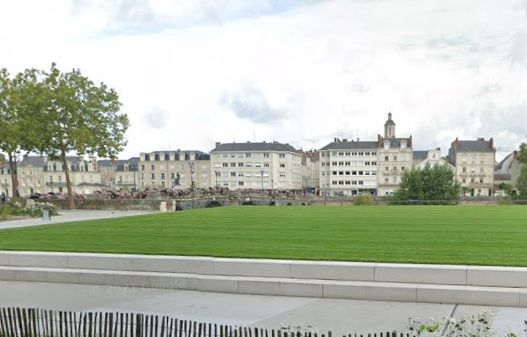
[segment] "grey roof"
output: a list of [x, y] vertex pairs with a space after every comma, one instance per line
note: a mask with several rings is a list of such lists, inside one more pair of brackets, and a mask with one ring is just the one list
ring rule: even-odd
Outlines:
[[217, 143], [215, 148], [210, 152], [229, 151], [267, 151], [290, 152], [296, 152], [296, 150], [292, 145], [275, 142], [247, 142], [245, 143]]
[[124, 171], [125, 164], [129, 166], [129, 171], [137, 171], [138, 169], [138, 165], [140, 158], [138, 157], [131, 157], [131, 158], [124, 160], [100, 160], [97, 162], [99, 167], [103, 167], [107, 168], [111, 167], [115, 165], [115, 170], [118, 171]]
[[492, 147], [491, 149], [490, 143], [489, 141], [481, 140], [459, 140], [454, 142], [455, 148], [456, 151], [461, 152], [493, 152], [495, 151]]
[[416, 160], [426, 160], [428, 157], [428, 152], [430, 152], [426, 150], [424, 151], [413, 151], [413, 159]]
[[411, 139], [409, 138], [384, 138], [383, 141], [389, 140], [390, 142], [390, 148], [396, 148], [401, 147], [401, 141], [404, 140], [406, 141], [407, 145], [407, 147], [411, 147]]
[[320, 149], [321, 150], [348, 150], [346, 149], [354, 150], [365, 149], [374, 150], [378, 148], [378, 141], [338, 141], [336, 142], [332, 142]]
[[20, 167], [32, 166], [35, 167], [45, 167], [45, 158], [41, 156], [28, 156], [24, 158], [20, 164]]
[[511, 153], [505, 157], [502, 161], [497, 164], [495, 168], [496, 170], [500, 170], [504, 168], [505, 165], [507, 167], [505, 168], [510, 168], [514, 159], [514, 153]]
[[496, 174], [494, 175], [494, 179], [498, 181], [507, 181], [512, 179], [512, 177], [510, 173], [505, 173], [503, 174]]
[[168, 150], [164, 151], [160, 150], [162, 151], [158, 151], [146, 152], [143, 154], [148, 155], [161, 155], [170, 154], [172, 153], [180, 155], [195, 154], [196, 158], [196, 160], [210, 160], [210, 156], [209, 154], [202, 151], [196, 150]]

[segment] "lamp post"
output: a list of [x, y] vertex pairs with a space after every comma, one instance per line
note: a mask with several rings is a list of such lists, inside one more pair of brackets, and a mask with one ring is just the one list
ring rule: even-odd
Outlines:
[[215, 173], [215, 185], [217, 189], [218, 187], [218, 177], [220, 174], [220, 172], [216, 170]]
[[264, 193], [264, 179], [263, 181], [264, 174], [264, 170], [261, 170], [261, 192], [263, 197]]
[[195, 196], [194, 179], [194, 163], [190, 162], [191, 163], [188, 163], [190, 170], [191, 185], [192, 197], [192, 208], [196, 207], [195, 206]]

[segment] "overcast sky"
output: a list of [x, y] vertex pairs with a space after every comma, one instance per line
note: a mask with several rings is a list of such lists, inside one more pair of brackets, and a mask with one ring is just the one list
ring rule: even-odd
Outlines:
[[129, 157], [145, 151], [172, 149], [212, 150], [214, 142], [279, 141], [307, 149], [321, 147], [336, 137], [374, 140], [382, 132], [387, 113], [391, 111], [397, 124], [397, 136], [414, 136], [414, 149], [441, 147], [444, 153], [456, 136], [464, 139], [495, 136], [498, 148], [510, 149], [527, 140], [527, 1], [520, 0], [196, 0], [17, 0], [0, 2], [0, 66], [16, 72], [28, 67], [48, 68], [54, 60], [63, 71], [75, 67], [97, 82], [102, 81], [115, 88], [131, 121], [127, 147], [121, 157]]

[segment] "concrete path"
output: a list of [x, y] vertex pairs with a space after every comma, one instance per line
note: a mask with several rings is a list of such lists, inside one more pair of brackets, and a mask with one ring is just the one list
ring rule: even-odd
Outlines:
[[404, 330], [409, 316], [426, 319], [433, 317], [438, 319], [453, 314], [459, 318], [467, 314], [491, 310], [496, 316], [494, 327], [501, 336], [512, 330], [521, 336], [523, 332], [523, 320], [527, 319], [527, 308], [487, 307], [455, 305], [347, 300], [229, 294], [187, 291], [79, 285], [67, 284], [0, 281], [0, 301], [2, 306], [21, 306], [80, 311], [87, 310], [96, 310], [111, 311], [117, 310], [161, 314], [186, 319], [224, 324], [249, 325], [271, 328], [279, 328], [281, 324], [297, 324], [310, 325], [321, 332], [331, 329], [335, 336], [353, 332], [366, 332]]
[[34, 218], [4, 221], [0, 221], [0, 230], [3, 229], [23, 227], [36, 226], [60, 223], [89, 220], [134, 216], [154, 213], [155, 212], [143, 211], [117, 211], [95, 210], [61, 210], [59, 216], [53, 216], [51, 220], [47, 221], [42, 220], [42, 218]]

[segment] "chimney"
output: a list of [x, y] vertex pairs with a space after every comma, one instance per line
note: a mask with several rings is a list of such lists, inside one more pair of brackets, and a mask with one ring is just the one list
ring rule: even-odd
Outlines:
[[[216, 149], [217, 148], [221, 145], [221, 142], [216, 142], [215, 145]], [[177, 151], [179, 152], [179, 148]]]
[[489, 146], [491, 150], [495, 150], [494, 145], [494, 140], [492, 136], [489, 140]]

